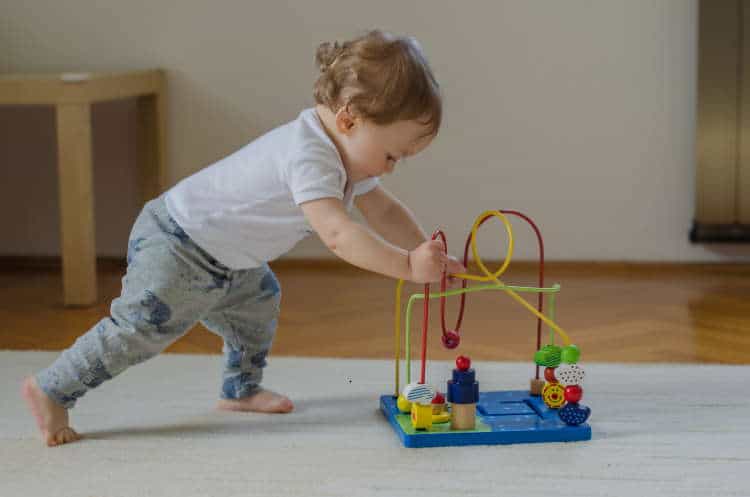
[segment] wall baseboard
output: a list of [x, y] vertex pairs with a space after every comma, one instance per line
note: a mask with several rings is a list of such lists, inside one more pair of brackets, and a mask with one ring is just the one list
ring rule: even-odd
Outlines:
[[[750, 264], [733, 262], [713, 262], [709, 263], [695, 262], [631, 261], [562, 261], [545, 261], [545, 272], [564, 272], [596, 274], [619, 274], [701, 272], [713, 273], [726, 271], [750, 273]], [[284, 258], [270, 262], [271, 267], [275, 270], [306, 270], [323, 272], [330, 271], [340, 272], [345, 271], [358, 272], [362, 270], [339, 259], [329, 258]], [[62, 259], [58, 256], [0, 256], [0, 271], [28, 270], [35, 271], [61, 271]], [[125, 257], [97, 257], [97, 270], [102, 271], [125, 271], [127, 266]], [[537, 261], [524, 260], [513, 261], [508, 271], [536, 272], [538, 267]], [[498, 260], [483, 261], [490, 270], [496, 270], [502, 262]], [[481, 272], [470, 263], [470, 272], [477, 273]]]
[[[21, 270], [58, 271], [62, 269], [62, 258], [59, 256], [20, 256], [0, 255], [0, 271]], [[97, 257], [97, 266], [98, 270], [109, 269], [115, 270], [119, 268], [126, 269], [126, 259], [123, 257]]]

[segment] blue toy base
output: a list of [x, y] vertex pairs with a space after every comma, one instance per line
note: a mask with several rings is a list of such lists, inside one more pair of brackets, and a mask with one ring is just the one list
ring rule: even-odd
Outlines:
[[539, 396], [531, 396], [528, 391], [481, 392], [477, 406], [477, 421], [475, 430], [453, 431], [449, 430], [449, 423], [433, 425], [431, 430], [416, 430], [412, 427], [409, 414], [400, 413], [396, 404], [396, 398], [391, 395], [383, 395], [380, 399], [381, 409], [405, 446], [410, 448], [451, 446], [580, 441], [591, 439], [591, 428], [587, 423], [577, 426], [568, 426], [559, 418], [557, 410], [549, 409]]

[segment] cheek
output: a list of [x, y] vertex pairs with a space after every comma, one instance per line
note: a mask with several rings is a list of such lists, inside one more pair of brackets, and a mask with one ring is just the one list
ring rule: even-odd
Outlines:
[[354, 148], [354, 159], [360, 164], [365, 166], [370, 165], [379, 160], [380, 156], [384, 157], [376, 143], [369, 139], [365, 138], [361, 138], [353, 142]]

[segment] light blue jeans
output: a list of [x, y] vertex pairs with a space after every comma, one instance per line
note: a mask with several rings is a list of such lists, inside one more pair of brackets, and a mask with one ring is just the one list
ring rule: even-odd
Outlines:
[[168, 214], [162, 196], [147, 203], [135, 222], [129, 241], [126, 274], [122, 282], [122, 294], [111, 303], [110, 316], [99, 322], [59, 356], [53, 364], [35, 376], [43, 392], [65, 408], [72, 408], [78, 398], [131, 366], [155, 356], [180, 337], [199, 321], [211, 331], [223, 337], [225, 359], [221, 397], [231, 399], [250, 396], [258, 390], [277, 325], [281, 296], [279, 283], [268, 265], [247, 270], [232, 270], [221, 264], [193, 242]]

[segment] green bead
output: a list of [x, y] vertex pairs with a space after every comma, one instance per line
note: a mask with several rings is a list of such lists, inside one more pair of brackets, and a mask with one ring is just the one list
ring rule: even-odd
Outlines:
[[580, 350], [576, 345], [572, 344], [563, 348], [561, 354], [561, 358], [562, 362], [570, 364], [576, 364], [580, 357]]
[[560, 365], [561, 359], [561, 347], [554, 345], [546, 345], [535, 353], [535, 363], [541, 366], [554, 368]]
[[535, 352], [534, 359], [535, 363], [540, 366], [544, 366], [544, 365], [546, 361], [546, 353], [542, 350], [541, 349]]

